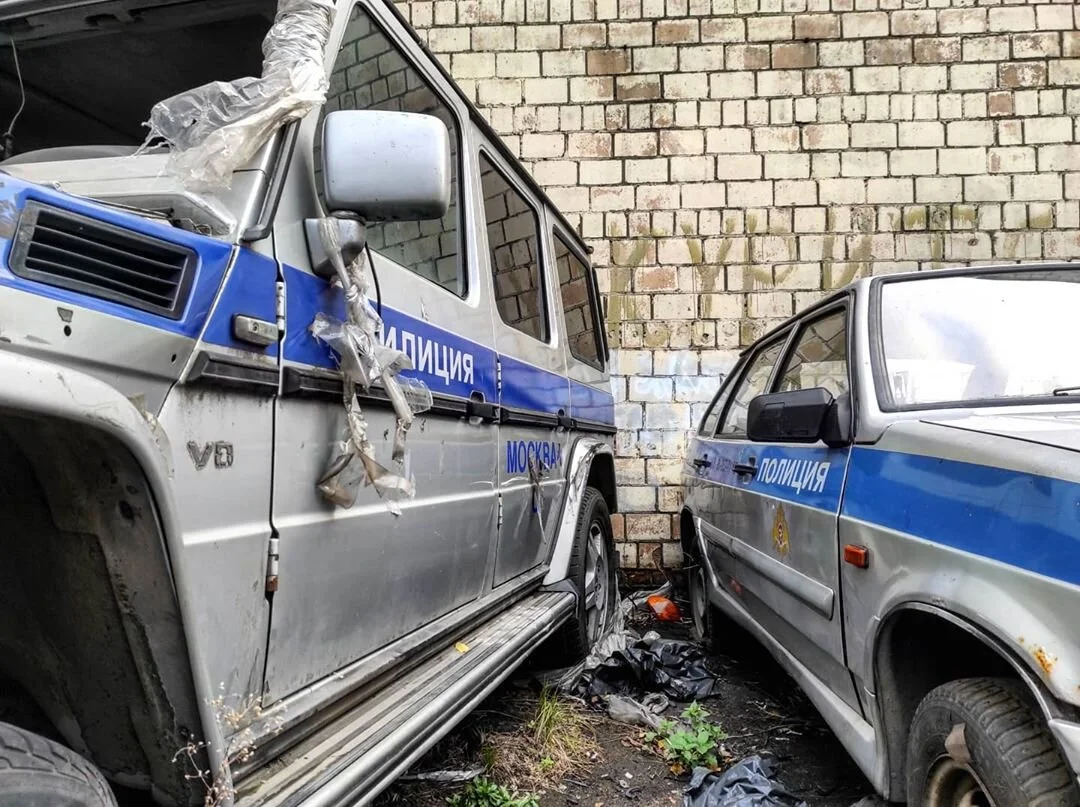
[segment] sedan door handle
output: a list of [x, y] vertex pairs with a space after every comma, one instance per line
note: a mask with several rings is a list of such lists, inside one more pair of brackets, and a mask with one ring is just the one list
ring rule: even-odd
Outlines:
[[748, 463], [736, 463], [733, 467], [734, 473], [738, 476], [745, 476], [754, 477], [757, 472], [757, 465], [753, 462]]
[[695, 468], [699, 469], [708, 468], [712, 466], [712, 462], [707, 458], [696, 458], [691, 461], [691, 463]]

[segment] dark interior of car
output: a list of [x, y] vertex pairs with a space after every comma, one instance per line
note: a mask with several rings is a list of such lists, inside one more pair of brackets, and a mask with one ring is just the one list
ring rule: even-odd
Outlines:
[[[18, 113], [12, 135], [15, 156], [40, 149], [84, 145], [139, 146], [148, 134], [143, 126], [155, 102], [212, 81], [227, 81], [261, 74], [263, 40], [272, 23], [276, 5], [275, 0], [203, 0], [185, 2], [154, 0], [116, 0], [86, 4], [51, 12], [29, 12], [0, 19], [0, 134], [6, 133]], [[43, 7], [48, 2], [12, 5]]]

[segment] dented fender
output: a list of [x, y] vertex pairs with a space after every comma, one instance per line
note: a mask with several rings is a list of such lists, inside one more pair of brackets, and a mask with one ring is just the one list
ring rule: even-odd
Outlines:
[[[180, 534], [171, 482], [171, 449], [154, 416], [102, 381], [79, 371], [38, 359], [0, 350], [0, 376], [7, 382], [0, 386], [0, 410], [45, 419], [56, 419], [99, 431], [115, 439], [130, 452], [144, 473], [153, 495], [158, 518], [168, 546], [175, 591], [182, 616], [191, 613], [191, 603], [186, 602], [184, 592], [194, 590], [181, 582], [191, 573], [185, 568], [184, 555], [177, 543]], [[215, 694], [206, 674], [206, 667], [199, 655], [202, 642], [192, 635], [191, 620], [184, 618], [183, 625], [192, 667], [191, 671], [203, 733], [214, 770], [218, 769], [223, 742], [211, 702]]]
[[567, 483], [559, 518], [556, 525], [554, 545], [549, 570], [543, 581], [543, 585], [552, 585], [566, 579], [573, 546], [579, 511], [594, 460], [599, 455], [615, 456], [611, 445], [600, 439], [586, 436], [578, 439], [569, 453], [567, 461]]

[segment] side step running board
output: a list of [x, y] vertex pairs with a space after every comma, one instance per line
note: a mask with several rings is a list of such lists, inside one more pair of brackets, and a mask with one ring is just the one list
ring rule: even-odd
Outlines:
[[238, 785], [237, 807], [331, 807], [367, 804], [451, 729], [501, 683], [521, 662], [569, 616], [576, 604], [573, 594], [553, 591], [530, 596], [451, 645], [289, 751], [269, 766]]

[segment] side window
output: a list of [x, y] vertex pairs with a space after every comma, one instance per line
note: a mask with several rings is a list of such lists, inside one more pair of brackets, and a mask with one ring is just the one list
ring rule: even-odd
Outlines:
[[591, 365], [600, 366], [600, 351], [596, 329], [597, 316], [596, 303], [591, 292], [587, 266], [568, 247], [558, 233], [553, 233], [557, 272], [560, 285], [570, 353], [576, 358]]
[[547, 341], [548, 329], [539, 259], [538, 217], [536, 211], [515, 189], [485, 155], [480, 154], [480, 166], [490, 263], [494, 278], [495, 295], [500, 316], [510, 326], [540, 341]]
[[785, 342], [781, 339], [763, 350], [751, 360], [747, 370], [735, 390], [720, 429], [716, 435], [720, 436], [737, 437], [746, 435], [748, 407], [752, 399], [765, 392], [772, 372]]
[[839, 311], [811, 322], [803, 328], [782, 370], [779, 392], [823, 387], [836, 398], [849, 391], [846, 345], [846, 311]]
[[338, 110], [390, 110], [432, 115], [444, 122], [450, 131], [452, 165], [451, 178], [452, 186], [451, 205], [443, 219], [415, 222], [372, 222], [367, 229], [370, 246], [383, 256], [461, 296], [465, 296], [467, 273], [462, 260], [459, 233], [459, 182], [461, 133], [457, 120], [450, 108], [389, 38], [382, 32], [364, 9], [357, 4], [354, 9], [332, 72], [327, 100], [322, 111], [316, 137], [316, 179], [321, 197], [323, 188], [321, 173], [321, 118], [330, 112]]

